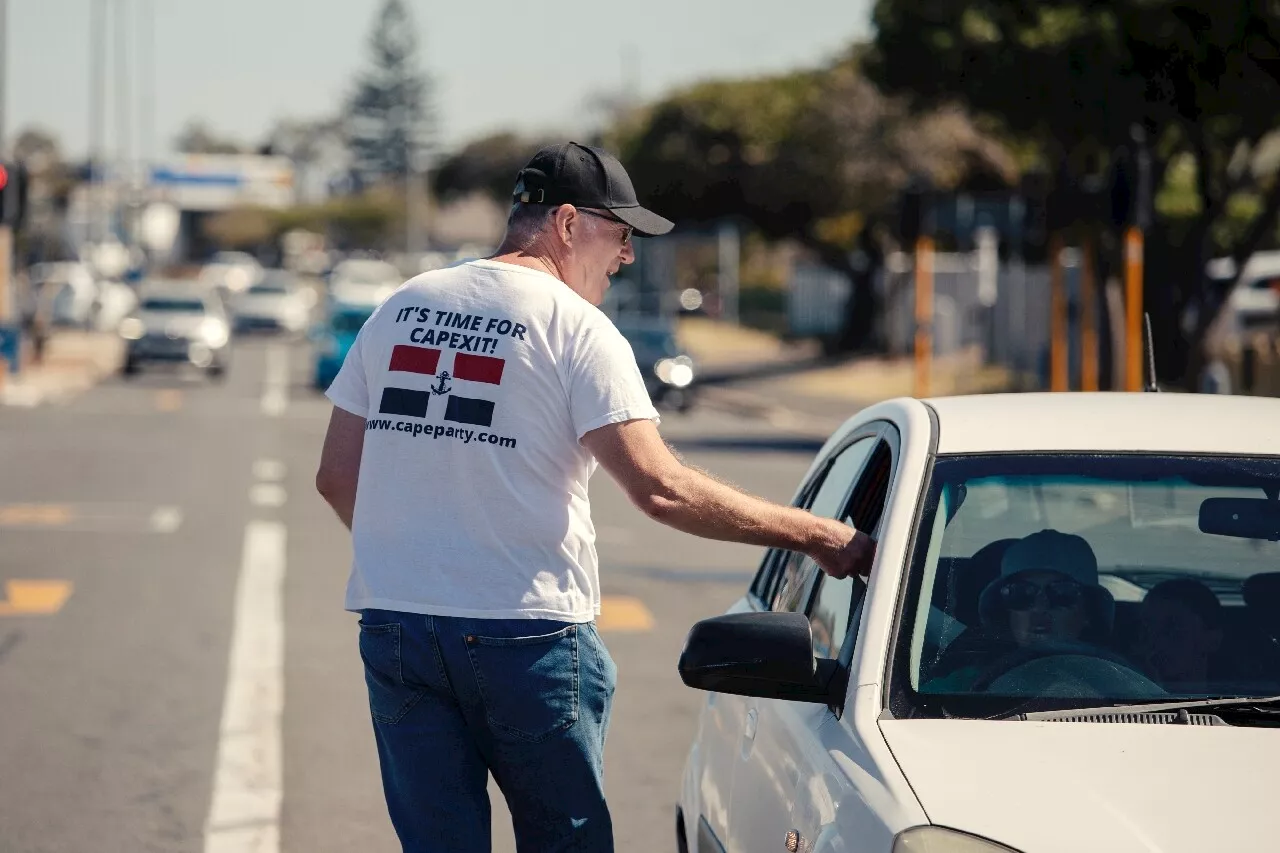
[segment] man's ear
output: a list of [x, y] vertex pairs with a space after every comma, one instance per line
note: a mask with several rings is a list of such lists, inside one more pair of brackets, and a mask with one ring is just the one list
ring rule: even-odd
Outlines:
[[563, 244], [569, 247], [573, 246], [574, 232], [577, 226], [579, 217], [577, 211], [571, 205], [565, 204], [558, 207], [554, 214], [557, 235]]

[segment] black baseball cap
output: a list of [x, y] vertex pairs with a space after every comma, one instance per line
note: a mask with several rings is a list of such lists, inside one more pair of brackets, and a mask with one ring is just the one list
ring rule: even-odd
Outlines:
[[603, 149], [570, 142], [547, 147], [538, 152], [519, 173], [513, 196], [514, 202], [555, 205], [570, 204], [579, 207], [609, 210], [620, 220], [631, 226], [638, 236], [657, 236], [670, 232], [675, 224], [640, 205], [630, 178], [618, 159]]

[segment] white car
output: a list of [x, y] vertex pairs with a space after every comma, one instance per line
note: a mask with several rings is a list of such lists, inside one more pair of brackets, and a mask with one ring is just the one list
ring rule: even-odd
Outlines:
[[729, 613], [694, 625], [679, 663], [684, 683], [709, 692], [687, 761], [678, 803], [677, 840], [681, 851], [866, 851], [870, 853], [1090, 853], [1273, 850], [1280, 842], [1280, 441], [1275, 436], [1280, 400], [1153, 394], [1033, 394], [890, 401], [866, 409], [842, 426], [818, 453], [796, 496], [795, 503], [870, 531], [879, 545], [869, 580], [827, 578], [807, 557], [768, 551], [753, 583]]
[[405, 279], [398, 268], [386, 261], [359, 258], [346, 260], [336, 265], [329, 278], [329, 291], [332, 298], [341, 302], [362, 304], [367, 303], [381, 304], [404, 283]]
[[262, 331], [282, 332], [296, 336], [306, 329], [315, 300], [315, 292], [299, 284], [291, 274], [280, 270], [269, 270], [246, 290], [233, 298], [234, 327], [237, 332]]

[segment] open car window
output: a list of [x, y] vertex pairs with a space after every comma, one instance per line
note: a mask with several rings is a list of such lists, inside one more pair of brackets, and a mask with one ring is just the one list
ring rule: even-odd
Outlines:
[[938, 458], [920, 521], [894, 662], [894, 692], [924, 713], [991, 716], [1009, 712], [1155, 700], [1280, 694], [1280, 459], [1143, 455], [1005, 454]]

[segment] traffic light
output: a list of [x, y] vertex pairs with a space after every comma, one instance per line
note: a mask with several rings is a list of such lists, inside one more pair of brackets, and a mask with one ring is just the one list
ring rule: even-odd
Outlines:
[[25, 167], [20, 164], [2, 163], [0, 167], [0, 225], [7, 226], [16, 231], [20, 228], [25, 215], [27, 203], [28, 176]]

